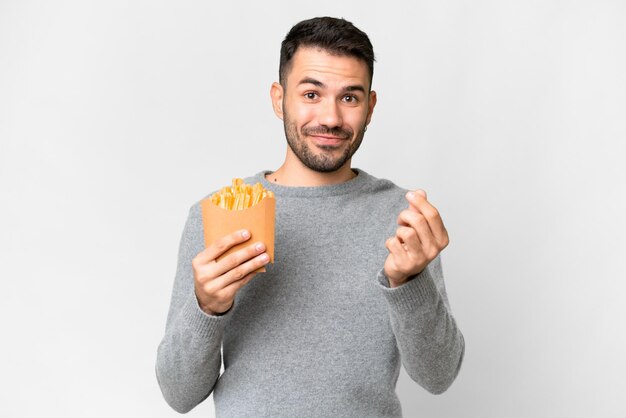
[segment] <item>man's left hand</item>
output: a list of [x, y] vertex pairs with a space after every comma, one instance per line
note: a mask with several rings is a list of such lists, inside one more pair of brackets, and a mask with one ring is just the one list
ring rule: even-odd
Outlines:
[[426, 192], [418, 189], [414, 192], [408, 192], [406, 196], [409, 203], [408, 209], [402, 211], [398, 217], [398, 228], [395, 236], [388, 239], [385, 244], [389, 254], [384, 265], [384, 271], [389, 281], [390, 287], [397, 287], [407, 282], [409, 278], [421, 273], [426, 267], [449, 243], [448, 234], [437, 209], [428, 202]]

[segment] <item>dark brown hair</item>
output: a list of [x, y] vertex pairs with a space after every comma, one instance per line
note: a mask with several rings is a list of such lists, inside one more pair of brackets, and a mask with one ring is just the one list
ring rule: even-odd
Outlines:
[[299, 47], [316, 47], [326, 51], [331, 54], [354, 57], [364, 62], [369, 70], [371, 88], [375, 59], [372, 45], [367, 35], [347, 20], [329, 17], [318, 17], [302, 21], [293, 26], [282, 42], [280, 54], [279, 75], [279, 82], [285, 87], [288, 73], [291, 67], [292, 59]]

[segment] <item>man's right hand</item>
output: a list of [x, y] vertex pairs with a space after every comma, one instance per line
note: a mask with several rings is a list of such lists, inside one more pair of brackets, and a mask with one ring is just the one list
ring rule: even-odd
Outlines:
[[269, 255], [265, 252], [266, 247], [262, 242], [254, 243], [223, 258], [218, 261], [215, 260], [232, 247], [248, 240], [250, 236], [249, 232], [244, 230], [233, 233], [218, 239], [195, 257], [192, 262], [195, 292], [200, 308], [209, 315], [218, 315], [226, 312], [232, 307], [237, 291], [251, 280], [255, 275], [254, 271], [265, 265], [269, 262]]

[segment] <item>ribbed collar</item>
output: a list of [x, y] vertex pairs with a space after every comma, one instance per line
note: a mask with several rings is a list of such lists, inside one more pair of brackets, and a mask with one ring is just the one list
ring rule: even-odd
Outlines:
[[316, 197], [335, 196], [349, 193], [357, 191], [372, 180], [371, 176], [363, 170], [356, 168], [352, 168], [357, 174], [357, 176], [345, 182], [331, 185], [316, 186], [310, 187], [304, 187], [284, 186], [270, 182], [264, 176], [272, 171], [268, 170], [264, 170], [256, 174], [252, 177], [253, 183], [260, 182], [265, 188], [274, 192], [276, 196], [287, 197]]

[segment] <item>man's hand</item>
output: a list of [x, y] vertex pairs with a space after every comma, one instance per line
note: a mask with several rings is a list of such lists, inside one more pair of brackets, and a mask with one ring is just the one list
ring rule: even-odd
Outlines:
[[398, 228], [395, 236], [388, 239], [385, 244], [389, 254], [385, 262], [384, 271], [389, 280], [390, 287], [397, 287], [406, 282], [409, 278], [422, 272], [426, 267], [449, 243], [448, 235], [437, 209], [427, 201], [426, 194], [423, 190], [407, 193], [406, 197], [409, 203], [409, 208], [402, 211], [398, 217]]
[[248, 231], [238, 231], [217, 240], [194, 258], [192, 262], [195, 292], [200, 308], [209, 315], [219, 315], [229, 310], [233, 304], [237, 291], [251, 280], [255, 275], [254, 271], [269, 262], [269, 255], [265, 252], [266, 246], [260, 242], [252, 244], [225, 257], [218, 261], [215, 260], [230, 248], [249, 239], [250, 235]]

